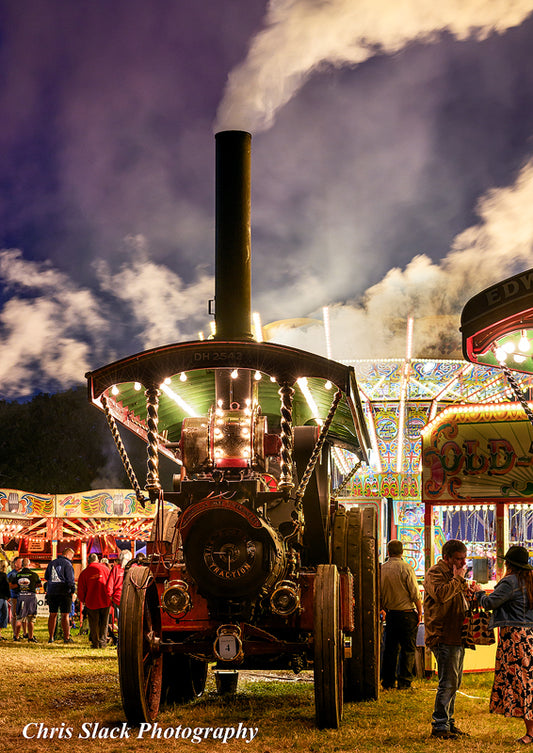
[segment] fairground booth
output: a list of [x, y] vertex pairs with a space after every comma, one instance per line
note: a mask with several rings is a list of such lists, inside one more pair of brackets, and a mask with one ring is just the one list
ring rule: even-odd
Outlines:
[[59, 495], [35, 493], [11, 489], [0, 489], [0, 543], [9, 559], [17, 553], [29, 558], [38, 571], [45, 568], [47, 563], [68, 545], [76, 552], [73, 562], [77, 577], [82, 568], [86, 566], [88, 555], [95, 552], [111, 561], [116, 559], [121, 549], [128, 548], [135, 554], [138, 549], [143, 547], [150, 534], [154, 515], [154, 506], [148, 502], [144, 508], [139, 504], [133, 491], [121, 489], [95, 490], [80, 493]]

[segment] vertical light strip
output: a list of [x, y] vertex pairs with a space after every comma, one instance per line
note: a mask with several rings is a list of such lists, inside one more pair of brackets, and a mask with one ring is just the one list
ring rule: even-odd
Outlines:
[[407, 326], [406, 358], [403, 366], [400, 389], [399, 417], [398, 426], [398, 443], [396, 467], [396, 473], [401, 473], [402, 469], [405, 424], [406, 396], [410, 375], [410, 363], [412, 355], [413, 329], [414, 320], [412, 316], [407, 318]]
[[260, 316], [259, 312], [254, 312], [252, 315], [252, 329], [254, 337], [257, 342], [262, 342], [264, 341], [262, 329], [262, 325]]
[[319, 426], [323, 426], [323, 420], [318, 416], [319, 412], [318, 407], [310, 391], [306, 376], [301, 378], [297, 379], [297, 383], [312, 413], [312, 416]]
[[161, 391], [163, 392], [170, 398], [190, 416], [193, 417], [198, 417], [198, 413], [196, 413], [180, 395], [173, 390], [166, 384], [162, 383], [160, 386]]
[[377, 473], [382, 473], [382, 466], [374, 420], [372, 410], [372, 406], [370, 400], [365, 403], [365, 410], [367, 418], [367, 424], [369, 431], [372, 449], [373, 449], [375, 457], [375, 469]]

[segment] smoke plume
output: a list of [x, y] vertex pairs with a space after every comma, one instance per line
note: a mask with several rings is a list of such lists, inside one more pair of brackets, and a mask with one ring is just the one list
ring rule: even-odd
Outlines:
[[[450, 251], [440, 264], [436, 264], [423, 254], [415, 256], [404, 269], [392, 268], [381, 281], [367, 290], [360, 304], [337, 304], [329, 308], [332, 357], [338, 359], [401, 357], [405, 355], [406, 319], [414, 316], [414, 354], [420, 357], [460, 357], [461, 338], [459, 324], [462, 307], [471, 296], [499, 280], [533, 264], [533, 159], [523, 167], [513, 186], [491, 190], [478, 202], [479, 223], [468, 228], [456, 237]], [[312, 324], [303, 331], [281, 325], [271, 332], [271, 340], [326, 354], [324, 331], [321, 325]]]
[[218, 110], [215, 131], [227, 129], [244, 129], [255, 132], [266, 129], [272, 124], [276, 111], [289, 101], [315, 70], [328, 66], [356, 66], [379, 52], [393, 54], [414, 41], [431, 41], [445, 30], [461, 40], [471, 36], [483, 38], [494, 32], [502, 32], [521, 23], [533, 10], [533, 0], [442, 0], [438, 2], [423, 0], [270, 0], [264, 23], [265, 28], [253, 38], [247, 58], [230, 73], [225, 94]]

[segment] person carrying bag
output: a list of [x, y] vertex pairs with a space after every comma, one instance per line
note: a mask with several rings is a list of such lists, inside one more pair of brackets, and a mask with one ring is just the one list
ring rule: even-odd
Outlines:
[[478, 603], [481, 607], [492, 611], [490, 627], [499, 627], [499, 638], [496, 656], [494, 680], [490, 700], [490, 712], [523, 719], [527, 733], [516, 741], [526, 746], [533, 744], [533, 568], [529, 563], [529, 555], [526, 548], [514, 545], [510, 547], [505, 556], [506, 570], [503, 578], [499, 581], [491, 594], [484, 593], [476, 583], [473, 588]]
[[491, 615], [478, 605], [476, 597], [468, 600], [469, 605], [465, 617], [462, 630], [462, 638], [463, 644], [466, 648], [475, 650], [477, 645], [493, 645], [496, 641], [494, 629], [491, 625]]

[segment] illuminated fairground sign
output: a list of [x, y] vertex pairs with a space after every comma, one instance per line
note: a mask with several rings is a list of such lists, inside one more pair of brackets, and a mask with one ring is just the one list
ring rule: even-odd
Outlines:
[[506, 366], [513, 370], [533, 374], [533, 270], [527, 270], [494, 285], [481, 292], [469, 300], [462, 311], [461, 328], [463, 339], [463, 351], [465, 358], [469, 361], [490, 366]]
[[445, 409], [422, 431], [422, 495], [424, 500], [442, 504], [469, 501], [508, 500], [533, 496], [533, 428], [520, 405], [507, 403], [499, 405], [478, 406], [459, 406]]

